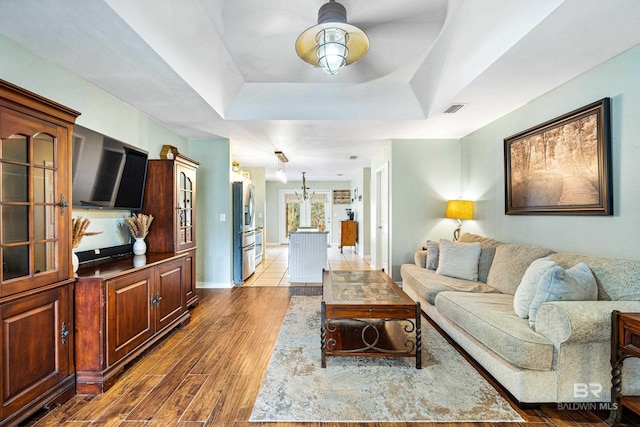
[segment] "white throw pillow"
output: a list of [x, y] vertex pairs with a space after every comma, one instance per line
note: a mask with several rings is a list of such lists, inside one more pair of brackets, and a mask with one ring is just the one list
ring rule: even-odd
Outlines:
[[592, 301], [597, 300], [598, 293], [597, 284], [592, 272], [588, 266], [584, 263], [580, 263], [569, 269], [565, 270], [559, 266], [553, 267], [543, 274], [538, 284], [535, 297], [532, 301], [529, 313], [529, 322], [531, 327], [535, 329], [535, 325], [538, 309], [543, 303], [551, 301]]
[[539, 281], [544, 273], [557, 264], [548, 257], [544, 257], [533, 261], [527, 269], [515, 293], [513, 303], [515, 313], [521, 318], [525, 319], [529, 317], [529, 312], [532, 301], [536, 293]]
[[427, 243], [427, 252], [426, 265], [426, 269], [435, 270], [437, 269], [439, 261], [439, 245], [437, 241], [427, 240], [426, 245]]
[[481, 249], [480, 242], [470, 243], [453, 242], [442, 238], [439, 243], [439, 259], [436, 274], [442, 275], [474, 281], [478, 281], [478, 265]]

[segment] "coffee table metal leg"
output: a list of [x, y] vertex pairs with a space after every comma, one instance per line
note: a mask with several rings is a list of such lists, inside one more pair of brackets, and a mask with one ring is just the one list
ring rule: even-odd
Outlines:
[[421, 338], [421, 309], [420, 302], [417, 302], [416, 305], [416, 369], [422, 369], [421, 362], [422, 343]]
[[325, 326], [326, 318], [326, 306], [324, 301], [322, 301], [321, 304], [321, 362], [321, 367], [326, 369], [326, 324]]

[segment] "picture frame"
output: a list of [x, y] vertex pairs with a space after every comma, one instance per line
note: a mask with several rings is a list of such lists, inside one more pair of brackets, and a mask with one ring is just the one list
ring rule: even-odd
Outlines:
[[504, 139], [505, 183], [505, 215], [613, 215], [611, 155], [610, 106], [609, 97], [595, 102]]

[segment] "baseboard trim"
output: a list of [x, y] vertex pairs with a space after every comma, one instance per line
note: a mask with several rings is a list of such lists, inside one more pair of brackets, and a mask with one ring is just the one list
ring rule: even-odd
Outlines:
[[196, 288], [212, 289], [217, 288], [232, 288], [234, 285], [231, 283], [227, 283], [221, 282], [223, 283], [209, 282], [196, 282]]

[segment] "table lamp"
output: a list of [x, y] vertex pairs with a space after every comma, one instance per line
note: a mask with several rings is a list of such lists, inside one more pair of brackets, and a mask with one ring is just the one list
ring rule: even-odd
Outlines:
[[445, 217], [450, 218], [457, 219], [457, 227], [454, 231], [454, 235], [453, 240], [456, 241], [459, 239], [461, 227], [462, 223], [461, 220], [465, 219], [473, 219], [473, 201], [467, 200], [448, 200], [447, 205]]

